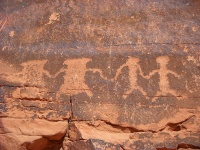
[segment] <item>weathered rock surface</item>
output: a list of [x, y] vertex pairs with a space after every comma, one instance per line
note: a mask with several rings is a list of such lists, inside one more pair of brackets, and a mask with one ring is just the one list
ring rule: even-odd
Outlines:
[[114, 0], [110, 1], [88, 0], [58, 0], [54, 1], [42, 0], [0, 0], [0, 149], [5, 150], [17, 149], [38, 150], [111, 150], [167, 150], [200, 149], [200, 12], [200, 0], [149, 0], [145, 1], [129, 0]]

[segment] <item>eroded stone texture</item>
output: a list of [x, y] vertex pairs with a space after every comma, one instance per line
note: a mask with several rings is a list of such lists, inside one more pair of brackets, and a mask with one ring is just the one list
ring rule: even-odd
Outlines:
[[126, 0], [101, 1], [97, 0], [59, 0], [55, 1], [39, 0], [0, 0], [0, 7], [0, 118], [0, 149], [23, 149], [34, 150], [53, 149], [97, 150], [102, 149], [125, 150], [153, 150], [200, 149], [200, 47], [199, 39], [200, 33], [200, 1], [196, 0], [150, 0], [146, 1]]
[[3, 149], [49, 149], [58, 149], [62, 146], [62, 142], [64, 137], [66, 134], [67, 130], [68, 122], [58, 121], [60, 122], [52, 122], [40, 119], [36, 119], [32, 120], [28, 119], [3, 118], [2, 117], [0, 124], [0, 148]]

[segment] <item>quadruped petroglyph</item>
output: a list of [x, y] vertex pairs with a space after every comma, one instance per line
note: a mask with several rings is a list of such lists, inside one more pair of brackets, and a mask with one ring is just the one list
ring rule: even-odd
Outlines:
[[173, 75], [175, 80], [179, 79], [181, 75], [180, 75], [173, 71], [168, 68], [168, 64], [170, 60], [168, 56], [160, 56], [156, 58], [156, 61], [158, 68], [153, 70], [148, 74], [144, 74], [144, 73], [139, 63], [141, 59], [134, 57], [129, 56], [124, 64], [123, 64], [117, 69], [114, 78], [109, 78], [104, 75], [101, 69], [97, 68], [88, 68], [86, 64], [93, 60], [90, 58], [80, 58], [68, 59], [64, 61], [63, 65], [57, 73], [51, 75], [48, 70], [45, 70], [44, 67], [48, 60], [35, 60], [21, 63], [22, 70], [18, 72], [10, 73], [1, 73], [0, 77], [7, 81], [12, 82], [19, 82], [22, 84], [26, 84], [39, 85], [45, 87], [45, 82], [44, 77], [49, 78], [53, 81], [59, 74], [63, 73], [63, 84], [61, 84], [58, 93], [70, 93], [71, 95], [75, 95], [81, 93], [86, 93], [88, 97], [93, 97], [92, 89], [89, 88], [86, 81], [86, 72], [90, 72], [94, 75], [96, 73], [104, 80], [113, 82], [117, 82], [119, 75], [123, 75], [122, 70], [125, 67], [129, 68], [127, 73], [129, 85], [128, 89], [124, 92], [122, 97], [125, 99], [133, 92], [137, 90], [144, 96], [148, 99], [150, 99], [150, 97], [142, 86], [138, 84], [138, 75], [142, 76], [144, 79], [149, 80], [156, 74], [160, 75], [159, 76], [158, 83], [159, 87], [156, 93], [152, 98], [153, 102], [157, 97], [161, 96], [165, 96], [170, 93], [173, 96], [177, 96], [180, 94], [175, 90], [170, 87], [170, 83], [168, 77], [169, 74]]
[[[10, 67], [9, 72], [2, 72], [0, 77], [7, 81], [12, 82], [19, 83], [24, 85], [25, 84], [35, 86], [39, 86], [37, 85], [43, 86], [45, 85], [44, 78], [46, 76], [51, 77], [48, 71], [44, 69], [44, 66], [47, 62], [47, 60], [34, 60], [32, 61], [28, 61], [21, 64], [22, 68], [23, 68], [22, 70], [17, 72], [15, 68], [14, 67]], [[15, 70], [13, 73], [12, 70]]]

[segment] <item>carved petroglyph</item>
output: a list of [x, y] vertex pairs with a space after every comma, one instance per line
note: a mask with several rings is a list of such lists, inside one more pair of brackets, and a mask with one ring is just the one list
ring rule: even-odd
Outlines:
[[135, 90], [139, 90], [146, 98], [146, 93], [143, 89], [143, 88], [138, 85], [137, 80], [137, 71], [140, 71], [141, 73], [141, 69], [138, 63], [139, 63], [140, 59], [139, 61], [139, 58], [129, 57], [128, 61], [126, 62], [124, 66], [128, 66], [129, 68], [129, 76], [130, 86], [128, 92], [127, 90], [123, 96], [125, 98], [133, 92]]
[[43, 60], [34, 62], [33, 61], [24, 63], [21, 65], [24, 67], [22, 73], [24, 79], [27, 80], [28, 78], [28, 83], [30, 82], [32, 84], [37, 84], [35, 85], [39, 84], [43, 86], [45, 85], [44, 78], [45, 75], [49, 77], [51, 77], [51, 76], [48, 71], [44, 70], [44, 65], [46, 64], [47, 60]]
[[78, 94], [84, 92], [86, 92], [87, 95], [91, 97], [93, 95], [86, 83], [85, 80], [85, 74], [87, 70], [86, 65], [92, 59], [88, 58], [82, 58], [78, 59], [71, 59], [65, 60], [64, 64], [67, 65], [67, 68], [64, 68], [59, 71], [59, 72], [63, 72], [65, 73], [64, 78], [64, 82], [60, 88], [60, 92], [63, 93], [65, 93], [70, 90], [71, 94]]
[[54, 13], [50, 15], [52, 16], [49, 17], [49, 22], [45, 25], [52, 24], [56, 21], [60, 21], [60, 14], [58, 13]]
[[177, 91], [174, 90], [170, 88], [170, 82], [169, 84], [168, 74], [172, 74], [173, 75], [177, 78], [181, 77], [176, 73], [168, 69], [167, 66], [169, 61], [169, 57], [165, 56], [161, 56], [157, 58], [156, 61], [159, 65], [159, 68], [161, 69], [154, 70], [147, 76], [142, 76], [148, 79], [152, 77], [155, 73], [158, 73], [159, 75], [160, 80], [159, 81], [159, 89], [160, 89], [156, 94], [152, 100], [153, 101], [154, 101], [158, 98], [156, 97], [163, 96], [167, 96], [165, 95], [170, 94], [174, 96], [178, 96], [178, 95]]
[[[163, 95], [167, 95], [169, 93], [175, 96], [177, 96], [178, 95], [176, 91], [170, 88], [169, 80], [168, 79], [168, 74], [171, 74], [178, 78], [181, 77], [178, 74], [172, 71], [167, 69], [167, 65], [169, 61], [169, 57], [161, 56], [163, 57], [158, 57], [156, 60], [158, 64], [159, 62], [160, 68], [160, 69], [156, 71], [159, 73], [160, 77], [160, 79], [159, 83], [160, 93]], [[156, 95], [157, 96], [159, 95], [159, 91]]]
[[[64, 83], [61, 85], [59, 93], [66, 93], [70, 92], [72, 94], [76, 94], [86, 92], [87, 95], [91, 97], [92, 93], [87, 85], [86, 86], [85, 79], [85, 72], [87, 71], [86, 64], [92, 59], [88, 58], [82, 58], [80, 59], [69, 59], [64, 61], [64, 65], [68, 65], [65, 69], [64, 67], [58, 72], [54, 75], [50, 75], [48, 71], [43, 69], [45, 68], [44, 67], [47, 62], [47, 60], [37, 60], [25, 62], [20, 65], [24, 68], [20, 71], [18, 71], [13, 67], [7, 67], [7, 70], [5, 65], [4, 66], [3, 70], [5, 70], [1, 73], [0, 71], [0, 77], [4, 80], [15, 83], [26, 84], [34, 86], [45, 86], [45, 79], [44, 81], [45, 76], [52, 79], [56, 77], [61, 73], [65, 73], [64, 78]], [[0, 65], [1, 64], [7, 64], [5, 63], [4, 63], [0, 61]]]
[[158, 57], [156, 60], [159, 65], [160, 69], [156, 70], [154, 70], [148, 75], [144, 75], [144, 74], [139, 64], [139, 58], [132, 57], [128, 57], [128, 59], [125, 64], [124, 64], [118, 69], [114, 78], [109, 79], [103, 75], [102, 71], [98, 69], [89, 69], [89, 71], [96, 72], [98, 72], [100, 76], [104, 79], [108, 80], [113, 81], [117, 80], [118, 76], [120, 75], [121, 71], [124, 67], [128, 67], [129, 71], [128, 74], [130, 83], [129, 90], [124, 93], [123, 98], [125, 98], [129, 95], [135, 90], [139, 90], [146, 98], [148, 98], [146, 93], [143, 88], [138, 85], [137, 80], [137, 75], [141, 75], [144, 78], [149, 79], [156, 73], [158, 73], [160, 77], [159, 83], [159, 87], [160, 91], [158, 91], [153, 99], [154, 100], [159, 96], [165, 96], [168, 94], [172, 94], [173, 96], [177, 96], [178, 94], [175, 90], [171, 89], [170, 86], [168, 78], [168, 74], [173, 74], [176, 78], [180, 77], [179, 75], [172, 71], [167, 69], [167, 66], [169, 61], [169, 57], [165, 56], [160, 56], [162, 57]]
[[44, 86], [45, 84], [44, 79], [45, 75], [49, 77], [51, 77], [51, 76], [48, 71], [44, 70], [44, 65], [46, 64], [47, 60], [33, 60], [35, 61], [30, 61], [22, 63], [21, 66], [23, 67], [22, 71], [18, 72], [11, 73], [11, 72], [7, 74], [8, 73], [4, 73], [1, 77], [7, 81], [16, 83], [32, 85], [33, 86]]
[[125, 64], [124, 64], [118, 69], [117, 70], [115, 77], [111, 79], [106, 78], [103, 74], [101, 70], [97, 69], [91, 69], [88, 71], [97, 72], [98, 72], [102, 78], [106, 79], [107, 80], [113, 81], [117, 80], [118, 76], [121, 74], [121, 70], [125, 67], [128, 67], [129, 71], [128, 73], [129, 77], [130, 87], [129, 85], [129, 90], [127, 91], [123, 94], [123, 98], [125, 98], [129, 95], [135, 90], [139, 90], [146, 98], [148, 98], [146, 93], [143, 88], [138, 85], [137, 81], [137, 77], [138, 73], [142, 76], [143, 76], [143, 73], [141, 68], [139, 64], [139, 58], [132, 57], [128, 57], [128, 59]]
[[[179, 96], [179, 93], [175, 90], [170, 88], [170, 84], [169, 82], [168, 75], [171, 74], [177, 78], [181, 77], [178, 74], [168, 69], [167, 65], [169, 61], [169, 57], [165, 56], [161, 56], [156, 59], [157, 64], [159, 65], [159, 69], [154, 70], [147, 75], [144, 74], [140, 65], [139, 64], [140, 59], [135, 57], [128, 57], [127, 61], [117, 69], [115, 76], [112, 78], [108, 78], [104, 76], [102, 70], [98, 69], [92, 69], [86, 67], [87, 63], [93, 59], [89, 58], [68, 59], [64, 61], [63, 66], [56, 74], [50, 75], [48, 71], [44, 69], [44, 67], [48, 60], [37, 60], [25, 62], [20, 65], [24, 68], [20, 71], [16, 70], [12, 65], [11, 68], [8, 67], [7, 71], [0, 73], [0, 77], [7, 81], [36, 86], [45, 86], [45, 77], [53, 79], [57, 77], [60, 73], [64, 73], [63, 80], [64, 78], [64, 83], [60, 86], [59, 93], [69, 93], [73, 95], [85, 92], [90, 98], [93, 94], [86, 83], [85, 77], [86, 71], [98, 72], [101, 78], [114, 82], [116, 82], [122, 71], [123, 68], [126, 67], [128, 68], [129, 85], [129, 89], [123, 94], [123, 98], [125, 98], [135, 91], [138, 91], [148, 99], [149, 97], [143, 88], [138, 83], [138, 75], [142, 76], [143, 78], [148, 79], [152, 78], [156, 73], [159, 75], [159, 80], [158, 82], [159, 86], [159, 90], [156, 94], [152, 100], [154, 101], [157, 97], [162, 96], [167, 96], [168, 93], [174, 96]], [[5, 71], [5, 64], [4, 69]]]

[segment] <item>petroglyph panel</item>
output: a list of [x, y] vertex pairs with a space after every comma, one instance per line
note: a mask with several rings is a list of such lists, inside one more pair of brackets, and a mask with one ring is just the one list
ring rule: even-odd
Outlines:
[[[2, 71], [0, 75], [2, 79], [1, 82], [6, 81], [9, 83], [19, 83], [20, 86], [25, 85], [33, 86], [37, 87], [38, 86], [48, 91], [48, 84], [45, 83], [45, 78], [56, 80], [56, 77], [61, 74], [61, 78], [63, 79], [63, 83], [60, 84], [57, 93], [62, 94], [75, 95], [79, 94], [84, 93], [90, 98], [93, 96], [93, 92], [97, 91], [101, 93], [114, 92], [118, 92], [122, 94], [122, 98], [125, 99], [129, 96], [136, 92], [147, 99], [154, 101], [157, 97], [168, 96], [179, 98], [191, 97], [192, 93], [196, 93], [199, 88], [199, 70], [197, 62], [199, 61], [198, 58], [191, 61], [191, 55], [188, 62], [188, 57], [180, 57], [180, 60], [176, 60], [176, 64], [173, 64], [173, 59], [170, 63], [170, 56], [159, 56], [155, 57], [155, 60], [147, 59], [143, 62], [142, 58], [129, 56], [118, 58], [114, 56], [115, 60], [111, 60], [107, 56], [107, 60], [99, 62], [98, 66], [94, 66], [98, 64], [96, 64], [94, 58], [80, 58], [68, 59], [64, 60], [63, 65], [56, 73], [52, 74], [49, 73], [50, 71], [44, 69], [45, 65], [46, 65], [48, 60], [39, 60], [24, 62], [20, 64], [21, 70], [17, 67], [8, 67], [8, 71]], [[192, 88], [187, 94], [188, 82], [196, 82], [193, 86], [196, 90], [192, 91]], [[145, 73], [143, 63], [148, 65], [144, 67], [147, 67], [152, 65], [157, 66], [153, 69], [148, 71], [148, 73]], [[145, 82], [149, 82], [148, 88], [154, 89], [154, 93], [150, 93], [146, 90], [146, 86]], [[124, 63], [120, 63], [119, 67], [112, 68], [112, 65], [114, 65], [123, 58]], [[179, 64], [180, 66], [175, 66], [177, 68], [179, 67], [178, 72], [173, 71], [173, 66]], [[179, 84], [176, 84], [176, 88], [173, 88], [173, 82], [181, 83], [179, 88]], [[184, 76], [189, 72], [191, 77], [188, 80], [188, 76]], [[188, 71], [192, 66], [194, 72]], [[187, 81], [192, 78], [195, 81]], [[118, 90], [119, 84], [121, 89]], [[3, 69], [6, 67], [2, 65]], [[148, 64], [147, 62], [152, 62]], [[156, 86], [158, 88], [153, 88]]]
[[[143, 57], [126, 56], [114, 57], [111, 60], [109, 56], [103, 55], [104, 59], [95, 60], [97, 59], [95, 57], [87, 58], [81, 58], [65, 59], [59, 69], [52, 74], [50, 74], [51, 70], [44, 68], [48, 61], [49, 60], [36, 60], [23, 62], [17, 66], [13, 66], [9, 65], [9, 62], [5, 62], [6, 66], [1, 65], [3, 70], [8, 66], [8, 71], [2, 71], [0, 76], [2, 84], [6, 83], [11, 87], [17, 84], [19, 88], [13, 88], [12, 92], [10, 93], [12, 98], [17, 99], [14, 104], [12, 103], [7, 103], [7, 108], [11, 108], [8, 114], [11, 115], [11, 110], [14, 109], [24, 109], [24, 106], [31, 108], [30, 111], [39, 111], [47, 107], [41, 108], [51, 102], [50, 106], [55, 107], [55, 111], [66, 101], [67, 113], [64, 115], [70, 115], [70, 96], [72, 97], [73, 109], [73, 114], [75, 118], [81, 120], [85, 118], [87, 120], [98, 118], [99, 119], [105, 119], [115, 115], [113, 122], [128, 122], [133, 125], [133, 121], [137, 124], [136, 118], [140, 118], [144, 112], [143, 111], [147, 112], [148, 108], [147, 118], [143, 117], [137, 121], [144, 124], [146, 120], [150, 123], [155, 123], [164, 117], [170, 116], [180, 110], [176, 107], [185, 108], [190, 108], [195, 109], [198, 104], [199, 91], [199, 70], [198, 65], [199, 61], [199, 57], [193, 56], [184, 57], [180, 56], [170, 58], [169, 56], [159, 56], [149, 57], [148, 55]], [[53, 83], [57, 83], [58, 89], [53, 91], [52, 90], [45, 81], [50, 81]], [[25, 103], [26, 99], [35, 101], [30, 106]], [[49, 100], [44, 104], [39, 104], [36, 100], [44, 101]], [[158, 111], [157, 119], [153, 118], [153, 115]], [[62, 79], [62, 82], [57, 82], [58, 77]], [[30, 112], [30, 116], [34, 117], [34, 112]], [[20, 86], [27, 86], [27, 88], [20, 88]], [[192, 72], [187, 69], [193, 69], [193, 72]], [[195, 83], [191, 88], [191, 83]], [[66, 100], [62, 98], [67, 96]], [[158, 104], [162, 102], [162, 106]], [[182, 104], [183, 101], [186, 105]], [[154, 66], [153, 68], [149, 66]], [[61, 103], [57, 101], [62, 101]], [[151, 119], [146, 119], [150, 117]]]
[[[200, 1], [196, 0], [150, 0], [146, 1], [126, 0], [101, 1], [97, 0], [59, 0], [55, 1], [39, 0], [0, 0], [0, 133], [0, 149], [6, 149], [3, 145], [7, 145], [9, 149], [35, 149], [42, 149], [38, 143], [43, 143], [43, 147], [50, 149], [72, 148], [83, 149], [91, 148], [136, 149], [171, 149], [194, 148], [199, 149], [200, 109], [200, 46], [199, 40], [200, 34]], [[41, 120], [47, 122], [63, 122], [68, 125], [61, 132], [57, 132], [52, 135], [40, 135], [32, 137], [31, 133], [25, 135], [18, 127], [16, 133], [7, 133], [4, 129], [9, 129], [9, 124], [4, 119], [13, 119], [13, 123], [17, 120]], [[19, 145], [13, 148], [6, 143], [12, 141], [8, 144]], [[64, 140], [66, 145], [61, 146]]]
[[[200, 102], [199, 99], [199, 94], [195, 91], [200, 87], [193, 85], [190, 89], [195, 89], [192, 91], [187, 91], [188, 82], [190, 82], [192, 76], [199, 76], [199, 68], [194, 62], [188, 61], [187, 57], [181, 56], [152, 56], [146, 55], [139, 57], [117, 57], [111, 62], [103, 60], [96, 63], [95, 58], [90, 62], [88, 64], [87, 80], [88, 85], [93, 93], [93, 97], [91, 98], [86, 94], [82, 93], [72, 96], [74, 120], [106, 120], [113, 123], [139, 126], [145, 124], [145, 125], [152, 124], [157, 125], [164, 117], [169, 119], [175, 117], [177, 113], [182, 112], [182, 109], [186, 109], [185, 115], [187, 112], [191, 115], [190, 111], [195, 111]], [[102, 70], [100, 65], [104, 66], [107, 70]], [[119, 61], [121, 65], [116, 65]], [[188, 71], [193, 68], [193, 72]], [[188, 76], [188, 72], [192, 73]], [[196, 57], [198, 62], [199, 57]], [[195, 86], [196, 89], [192, 88]]]

